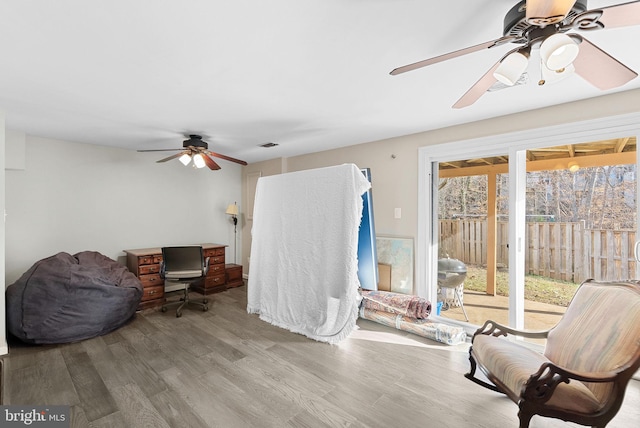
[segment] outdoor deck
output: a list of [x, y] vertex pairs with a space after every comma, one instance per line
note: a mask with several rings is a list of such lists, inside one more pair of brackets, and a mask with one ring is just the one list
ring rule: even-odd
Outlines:
[[[502, 324], [508, 325], [508, 297], [500, 296], [491, 296], [481, 292], [464, 290], [463, 300], [465, 309], [469, 318], [470, 323], [480, 326], [487, 320], [490, 319]], [[555, 325], [560, 319], [566, 309], [565, 307], [525, 300], [525, 328], [532, 330], [545, 330]], [[461, 321], [465, 321], [462, 309], [458, 306], [452, 306], [448, 311], [441, 311], [441, 316]]]

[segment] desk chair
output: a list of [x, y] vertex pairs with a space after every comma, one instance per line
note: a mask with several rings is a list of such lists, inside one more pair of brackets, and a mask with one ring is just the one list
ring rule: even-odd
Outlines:
[[209, 258], [204, 259], [202, 246], [177, 246], [175, 247], [163, 247], [162, 250], [163, 259], [161, 264], [160, 275], [165, 281], [165, 293], [176, 291], [183, 291], [184, 295], [179, 300], [163, 304], [161, 310], [166, 313], [168, 305], [180, 304], [176, 311], [176, 317], [181, 317], [183, 307], [188, 304], [195, 304], [200, 306], [204, 312], [208, 310], [207, 301], [206, 297], [202, 302], [189, 299], [190, 285], [200, 281], [204, 281], [209, 268]]

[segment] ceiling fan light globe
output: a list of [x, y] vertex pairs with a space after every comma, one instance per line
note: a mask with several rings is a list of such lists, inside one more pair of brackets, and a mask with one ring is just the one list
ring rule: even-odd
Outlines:
[[572, 38], [566, 35], [567, 34], [556, 33], [544, 40], [540, 47], [540, 56], [545, 66], [550, 70], [559, 70], [568, 67], [576, 58], [579, 52], [579, 48]]
[[528, 57], [519, 52], [513, 52], [503, 59], [500, 64], [494, 72], [493, 75], [497, 80], [506, 85], [513, 86], [524, 72], [528, 65]]
[[193, 157], [194, 166], [197, 168], [203, 168], [206, 164], [202, 155], [202, 154], [199, 153], [194, 156]]
[[183, 155], [179, 157], [179, 161], [185, 166], [186, 166], [190, 163], [191, 159], [191, 157], [189, 154], [185, 153]]

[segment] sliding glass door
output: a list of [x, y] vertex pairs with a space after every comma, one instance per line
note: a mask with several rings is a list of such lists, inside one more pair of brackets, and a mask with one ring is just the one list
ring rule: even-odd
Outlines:
[[552, 327], [559, 320], [580, 283], [590, 278], [602, 281], [616, 281], [637, 278], [635, 271], [634, 244], [636, 240], [637, 206], [637, 169], [635, 137], [624, 137], [609, 140], [576, 144], [572, 146], [572, 157], [566, 158], [566, 147], [541, 148], [528, 151], [526, 182], [526, 204], [525, 303], [525, 328], [538, 330]]
[[[516, 144], [507, 137], [492, 145], [461, 143], [437, 149], [430, 153], [428, 147], [421, 149], [420, 168], [425, 179], [419, 186], [419, 208], [421, 212], [417, 245], [417, 293], [434, 302], [441, 302], [440, 316], [456, 323], [479, 325], [487, 319], [494, 319], [518, 328], [543, 329], [555, 324], [562, 315], [570, 297], [585, 276], [601, 280], [619, 280], [638, 278], [638, 263], [633, 259], [638, 219], [637, 156], [635, 136], [622, 135], [590, 142], [576, 141], [566, 145], [543, 146], [537, 138], [537, 145], [525, 139]], [[485, 147], [469, 153], [470, 146]], [[547, 138], [549, 144], [562, 137]], [[461, 284], [454, 284], [456, 274]]]
[[476, 159], [468, 159], [438, 163], [439, 178], [437, 190], [438, 214], [438, 300], [441, 316], [477, 324], [488, 317], [497, 321], [507, 322], [508, 260], [508, 193], [507, 154], [499, 157]]

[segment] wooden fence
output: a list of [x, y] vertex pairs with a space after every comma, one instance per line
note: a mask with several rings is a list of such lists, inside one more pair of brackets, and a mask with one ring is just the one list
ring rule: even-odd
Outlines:
[[[628, 230], [615, 230], [585, 229], [581, 223], [537, 222], [528, 222], [526, 226], [526, 234], [525, 273], [532, 274], [578, 283], [589, 278], [610, 281], [630, 279], [636, 277], [636, 264], [633, 252], [637, 232]], [[487, 220], [472, 219], [440, 220], [440, 251], [469, 265], [487, 265]], [[499, 267], [508, 267], [508, 222], [497, 222], [497, 262]]]

